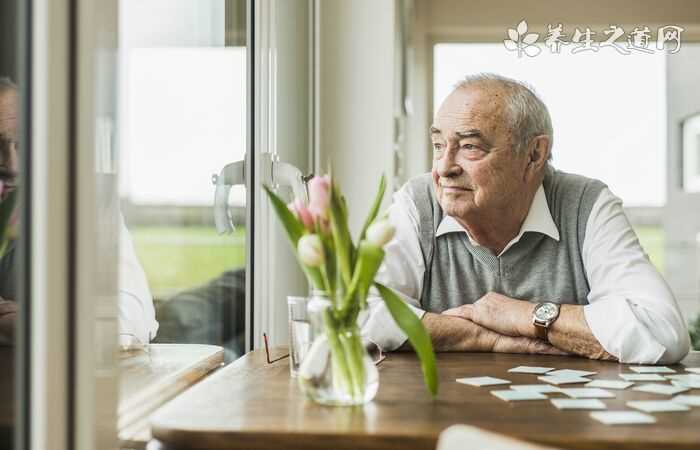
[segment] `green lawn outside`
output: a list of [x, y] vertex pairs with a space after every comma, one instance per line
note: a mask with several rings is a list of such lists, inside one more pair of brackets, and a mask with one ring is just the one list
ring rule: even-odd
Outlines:
[[176, 292], [205, 283], [226, 270], [245, 266], [245, 229], [240, 227], [231, 235], [219, 236], [213, 227], [133, 227], [131, 232], [138, 257], [145, 271], [152, 292], [155, 298], [164, 299]]
[[[153, 294], [158, 298], [163, 299], [175, 292], [202, 284], [217, 276], [226, 270], [245, 266], [245, 228], [239, 228], [231, 235], [219, 236], [213, 227], [174, 227], [136, 227], [131, 230], [137, 254], [145, 270]], [[660, 227], [640, 226], [635, 228], [641, 243], [656, 267], [663, 273], [664, 265], [664, 238], [663, 231]]]

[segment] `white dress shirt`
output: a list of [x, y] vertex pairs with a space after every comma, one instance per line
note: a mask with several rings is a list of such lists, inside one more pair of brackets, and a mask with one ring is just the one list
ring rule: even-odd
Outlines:
[[[670, 288], [650, 261], [641, 246], [624, 212], [621, 200], [605, 187], [593, 206], [587, 224], [582, 253], [585, 272], [591, 289], [584, 310], [585, 318], [594, 336], [606, 351], [625, 363], [675, 363], [688, 354], [690, 342], [686, 324]], [[385, 247], [386, 257], [377, 277], [378, 281], [394, 289], [420, 318], [425, 314], [419, 301], [425, 271], [418, 233], [418, 213], [415, 205], [405, 191], [401, 190], [394, 194], [394, 201], [389, 210], [389, 218], [396, 228], [395, 238]], [[406, 342], [406, 336], [393, 321], [381, 298], [373, 294], [369, 299], [369, 312], [360, 317], [363, 333], [385, 350], [394, 350]], [[525, 232], [540, 232], [559, 242], [559, 232], [552, 218], [543, 188], [540, 185], [519, 233], [507, 245], [498, 257], [519, 241]], [[472, 245], [479, 245], [453, 217], [445, 216], [437, 228], [436, 236], [454, 232], [466, 233]]]
[[121, 215], [120, 216], [119, 280], [118, 305], [118, 319], [120, 338], [120, 344], [130, 344], [129, 336], [132, 335], [137, 338], [140, 343], [146, 344], [155, 337], [158, 329], [152, 297], [145, 274], [137, 258], [131, 238]]

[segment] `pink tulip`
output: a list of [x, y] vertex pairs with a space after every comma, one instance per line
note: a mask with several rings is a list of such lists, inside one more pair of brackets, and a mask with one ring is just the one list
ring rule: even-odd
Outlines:
[[308, 186], [309, 196], [310, 200], [308, 209], [311, 214], [316, 220], [328, 218], [328, 212], [330, 201], [330, 177], [326, 175], [322, 177], [316, 176], [309, 181]]
[[306, 229], [310, 231], [314, 231], [314, 221], [313, 217], [308, 208], [301, 199], [296, 199], [288, 204], [287, 205], [288, 208], [303, 225]]
[[312, 231], [314, 230], [314, 222], [313, 217], [309, 210], [301, 199], [296, 199], [294, 202], [294, 207], [296, 211], [297, 216], [307, 230]]

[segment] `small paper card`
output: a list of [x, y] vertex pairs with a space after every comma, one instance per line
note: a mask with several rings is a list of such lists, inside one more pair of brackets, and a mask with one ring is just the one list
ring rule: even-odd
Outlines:
[[684, 374], [666, 375], [665, 378], [671, 380], [695, 380], [700, 381], [700, 375], [694, 374], [695, 373], [692, 373], [688, 374]]
[[672, 398], [671, 401], [680, 403], [691, 406], [700, 406], [700, 395], [679, 395]]
[[552, 399], [551, 402], [557, 409], [574, 409], [595, 410], [599, 410], [606, 409], [606, 405], [601, 401], [597, 399]]
[[546, 396], [540, 393], [529, 391], [507, 390], [495, 390], [490, 393], [504, 401], [513, 401], [536, 400], [545, 400], [548, 398]]
[[541, 374], [543, 374], [554, 370], [554, 368], [541, 367], [529, 366], [520, 366], [513, 368], [509, 369], [508, 372], [515, 373]]
[[646, 412], [662, 412], [685, 411], [690, 409], [688, 406], [679, 402], [675, 402], [668, 400], [670, 401], [630, 401], [626, 403], [629, 407]]
[[700, 380], [672, 380], [671, 383], [676, 386], [680, 386], [689, 388], [690, 389], [700, 389]]
[[563, 377], [583, 377], [597, 374], [597, 372], [593, 372], [580, 370], [565, 369], [561, 369], [546, 373], [550, 376]]
[[637, 373], [675, 373], [676, 371], [668, 367], [662, 366], [632, 366], [628, 368]]
[[618, 375], [626, 381], [666, 381], [666, 378], [658, 374], [631, 374], [626, 373]]
[[666, 395], [674, 395], [689, 390], [689, 388], [681, 386], [666, 385], [666, 384], [651, 383], [638, 386], [632, 389], [636, 391], [652, 393]]
[[614, 398], [615, 396], [613, 393], [603, 389], [597, 388], [562, 388], [561, 392], [572, 398], [581, 399]]
[[545, 394], [543, 393], [559, 393], [562, 391], [558, 387], [548, 384], [534, 384], [530, 385], [511, 385], [510, 388], [514, 390], [534, 392]]
[[592, 387], [608, 389], [626, 389], [634, 384], [634, 382], [625, 381], [619, 380], [607, 380], [602, 379], [598, 380], [594, 380], [584, 386], [587, 387]]
[[700, 368], [691, 368], [687, 367], [684, 369], [688, 372], [694, 373], [696, 374], [700, 374]]
[[582, 377], [560, 377], [552, 376], [546, 375], [548, 376], [541, 376], [537, 378], [540, 380], [552, 384], [559, 385], [563, 384], [586, 383], [592, 381], [588, 378]]
[[485, 376], [487, 377], [474, 377], [460, 378], [455, 380], [459, 383], [465, 384], [473, 386], [488, 386], [497, 385], [510, 384], [511, 382], [507, 380], [491, 377]]
[[655, 423], [656, 420], [653, 416], [639, 412], [634, 411], [606, 411], [602, 412], [594, 412], [589, 415], [594, 419], [604, 424], [609, 425], [636, 424], [644, 424]]
[[672, 380], [673, 385], [684, 386], [695, 389], [700, 389], [700, 375], [692, 374], [685, 374], [681, 375], [669, 375], [665, 377]]

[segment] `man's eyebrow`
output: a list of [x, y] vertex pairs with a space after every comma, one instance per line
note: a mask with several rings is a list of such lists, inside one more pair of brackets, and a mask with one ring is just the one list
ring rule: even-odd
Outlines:
[[467, 129], [469, 130], [464, 130], [456, 131], [455, 134], [460, 138], [469, 138], [473, 137], [482, 138], [483, 140], [483, 135], [481, 131], [478, 129]]
[[431, 126], [430, 129], [431, 136], [433, 134], [441, 134], [441, 130], [440, 130], [434, 126]]

